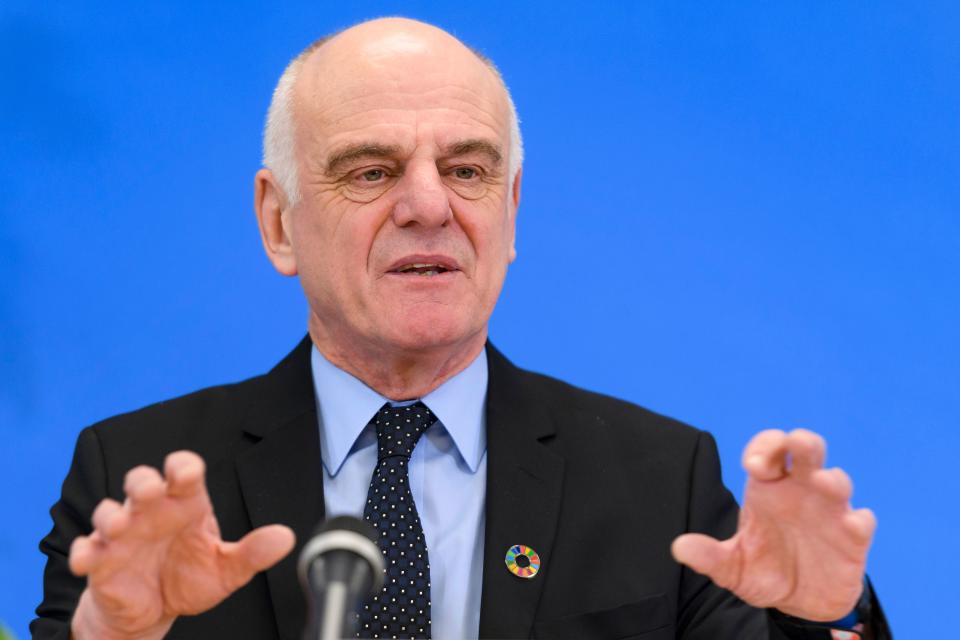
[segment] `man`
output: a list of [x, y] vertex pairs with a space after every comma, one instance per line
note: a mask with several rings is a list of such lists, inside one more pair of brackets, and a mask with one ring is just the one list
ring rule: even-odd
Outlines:
[[107, 421], [84, 431], [43, 549], [49, 555], [44, 599], [32, 628], [36, 637], [115, 638], [207, 637], [294, 638], [301, 634], [305, 606], [293, 573], [294, 551], [324, 514], [361, 513], [377, 527], [388, 563], [386, 588], [360, 612], [363, 637], [552, 637], [735, 638], [830, 637], [831, 621], [849, 615], [882, 634], [884, 620], [864, 583], [865, 559], [874, 528], [873, 515], [849, 508], [851, 483], [841, 470], [823, 470], [824, 442], [811, 432], [762, 432], [748, 445], [743, 460], [750, 477], [736, 535], [737, 510], [720, 481], [716, 450], [709, 435], [615, 400], [516, 369], [487, 342], [487, 324], [512, 259], [522, 171], [520, 137], [512, 102], [496, 70], [447, 33], [413, 20], [385, 19], [364, 23], [314, 45], [291, 63], [275, 90], [265, 137], [265, 166], [255, 177], [255, 205], [265, 251], [279, 273], [299, 276], [309, 304], [309, 337], [269, 374], [240, 384], [210, 389]]

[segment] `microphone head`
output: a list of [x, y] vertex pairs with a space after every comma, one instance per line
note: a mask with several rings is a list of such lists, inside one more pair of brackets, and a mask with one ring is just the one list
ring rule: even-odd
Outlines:
[[374, 595], [383, 587], [385, 568], [385, 560], [376, 542], [378, 534], [369, 522], [350, 516], [338, 516], [329, 519], [320, 524], [311, 538], [304, 546], [298, 559], [298, 573], [301, 581], [305, 588], [309, 588], [316, 573], [315, 563], [324, 559], [350, 557], [360, 560], [370, 568], [372, 583], [369, 594], [363, 594], [363, 598]]

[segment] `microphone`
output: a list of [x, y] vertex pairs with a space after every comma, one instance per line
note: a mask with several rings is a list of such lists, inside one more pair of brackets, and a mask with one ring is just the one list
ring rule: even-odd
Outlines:
[[309, 611], [304, 640], [338, 640], [355, 634], [356, 615], [363, 601], [379, 592], [384, 582], [385, 564], [382, 553], [376, 543], [376, 532], [368, 522], [349, 516], [339, 516], [322, 523], [300, 553], [298, 564], [299, 577], [308, 601]]

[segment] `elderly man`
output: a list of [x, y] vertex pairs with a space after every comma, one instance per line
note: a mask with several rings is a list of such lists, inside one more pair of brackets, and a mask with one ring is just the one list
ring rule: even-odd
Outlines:
[[386, 587], [359, 615], [362, 637], [829, 638], [843, 616], [881, 636], [886, 625], [864, 582], [865, 559], [874, 528], [873, 515], [850, 509], [851, 483], [842, 471], [823, 469], [824, 443], [812, 432], [763, 432], [743, 454], [749, 480], [741, 513], [721, 483], [716, 450], [711, 436], [634, 406], [517, 369], [487, 342], [487, 326], [514, 252], [515, 219], [520, 198], [522, 152], [516, 114], [503, 82], [493, 65], [438, 28], [410, 20], [382, 19], [359, 25], [311, 46], [288, 66], [275, 91], [265, 137], [265, 166], [255, 177], [255, 205], [265, 251], [280, 274], [299, 277], [309, 304], [309, 337], [268, 374], [239, 384], [211, 388], [84, 429], [43, 549], [48, 555], [44, 599], [32, 628], [36, 638], [298, 638], [306, 615], [291, 552], [327, 514], [353, 513], [376, 525], [388, 566]]

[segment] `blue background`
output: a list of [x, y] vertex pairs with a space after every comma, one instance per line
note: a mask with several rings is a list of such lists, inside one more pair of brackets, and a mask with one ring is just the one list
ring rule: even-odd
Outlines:
[[315, 37], [363, 18], [399, 13], [437, 23], [495, 58], [511, 86], [524, 124], [527, 158], [519, 228], [519, 254], [492, 322], [492, 339], [518, 363], [642, 404], [714, 432], [721, 445], [727, 482], [740, 495], [739, 453], [751, 434], [763, 428], [808, 426], [829, 438], [831, 462], [845, 467], [856, 481], [855, 505], [875, 508], [880, 524], [869, 568], [900, 639], [931, 636], [953, 617], [958, 534], [956, 461], [960, 407], [960, 5], [951, 2], [737, 3], [663, 2], [600, 4], [587, 9], [563, 3], [379, 3], [376, 8], [312, 3], [36, 3], [5, 0], [0, 15], [0, 470], [0, 615], [22, 638], [41, 593], [42, 556], [37, 551], [79, 430], [93, 421], [173, 395], [265, 371], [304, 333], [306, 313], [297, 282], [277, 276], [262, 255], [252, 209], [252, 175], [259, 166], [261, 124], [273, 85], [288, 59]]

